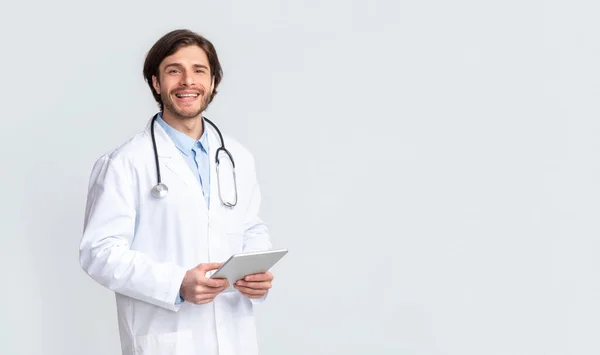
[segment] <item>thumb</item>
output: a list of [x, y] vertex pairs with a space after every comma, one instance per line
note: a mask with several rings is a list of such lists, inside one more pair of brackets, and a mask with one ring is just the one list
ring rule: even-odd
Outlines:
[[197, 266], [197, 269], [203, 271], [208, 271], [217, 269], [223, 264], [221, 263], [202, 263]]

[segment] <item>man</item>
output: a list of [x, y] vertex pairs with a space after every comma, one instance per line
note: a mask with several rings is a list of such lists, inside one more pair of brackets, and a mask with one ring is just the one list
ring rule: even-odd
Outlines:
[[[100, 284], [115, 292], [122, 353], [126, 355], [155, 355], [258, 354], [252, 305], [265, 300], [274, 276], [270, 272], [250, 275], [230, 286], [225, 279], [211, 279], [207, 273], [219, 267], [230, 255], [244, 251], [269, 250], [271, 246], [266, 225], [259, 219], [260, 194], [252, 155], [238, 142], [224, 135], [224, 144], [234, 160], [236, 176], [223, 162], [229, 159], [227, 154], [219, 153], [220, 165], [218, 172], [215, 163], [217, 150], [221, 145], [219, 134], [204, 119], [202, 113], [213, 100], [222, 77], [222, 70], [214, 46], [205, 38], [188, 30], [175, 30], [160, 38], [147, 54], [143, 72], [160, 110], [143, 131], [98, 159], [91, 172], [83, 235], [80, 247], [80, 263], [84, 271]], [[153, 188], [159, 181], [167, 186], [166, 195], [156, 194]], [[222, 198], [231, 200], [232, 195], [235, 206], [228, 205]]]

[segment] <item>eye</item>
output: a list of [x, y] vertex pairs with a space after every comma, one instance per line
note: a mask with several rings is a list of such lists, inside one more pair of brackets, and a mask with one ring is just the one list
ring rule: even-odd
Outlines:
[[180, 71], [176, 69], [172, 69], [167, 72], [170, 74], [174, 74], [179, 72]]
[[198, 73], [205, 73], [205, 70], [203, 69], [199, 69], [195, 71]]

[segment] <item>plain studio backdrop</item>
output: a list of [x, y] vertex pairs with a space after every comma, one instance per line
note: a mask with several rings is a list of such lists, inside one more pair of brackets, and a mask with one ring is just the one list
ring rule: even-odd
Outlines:
[[94, 160], [141, 130], [157, 108], [141, 74], [145, 54], [158, 38], [174, 28], [191, 28], [214, 42], [226, 73], [219, 93], [206, 115], [254, 152], [263, 196], [262, 217], [269, 223], [274, 246], [289, 248], [290, 252], [273, 270], [276, 278], [269, 301], [256, 308], [261, 354], [274, 354], [549, 355], [600, 354], [600, 237], [600, 105], [600, 25], [595, 1], [278, 1], [83, 2], [66, 1], [4, 2], [0, 10], [2, 131], [1, 277], [2, 283], [0, 353], [14, 355], [113, 355], [120, 352], [113, 294], [92, 281], [79, 267], [78, 258], [88, 179]]

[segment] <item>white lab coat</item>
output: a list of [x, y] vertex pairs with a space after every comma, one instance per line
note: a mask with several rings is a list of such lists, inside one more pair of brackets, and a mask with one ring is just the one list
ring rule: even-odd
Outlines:
[[[201, 263], [225, 261], [232, 254], [244, 251], [272, 249], [266, 225], [259, 219], [260, 192], [256, 177], [253, 156], [239, 143], [225, 135], [225, 145], [235, 160], [238, 191], [238, 205], [232, 209], [223, 206], [219, 198], [214, 158], [216, 150], [220, 145], [219, 137], [209, 125], [210, 185], [211, 205], [207, 207], [198, 181], [164, 130], [155, 122], [155, 133], [162, 179], [169, 189], [169, 195], [159, 199], [152, 196], [150, 191], [157, 181], [156, 169], [150, 132], [150, 121], [144, 130], [119, 147], [99, 158], [91, 173], [83, 234], [80, 247], [80, 261], [82, 269], [97, 282], [115, 292], [122, 353], [126, 355], [253, 355], [258, 353], [253, 306], [265, 299], [251, 300], [237, 291], [219, 294], [210, 304], [198, 305], [187, 302], [176, 304], [176, 300], [185, 272]], [[229, 173], [221, 169], [221, 174]]]

